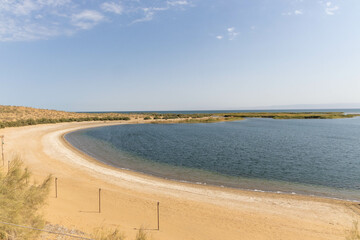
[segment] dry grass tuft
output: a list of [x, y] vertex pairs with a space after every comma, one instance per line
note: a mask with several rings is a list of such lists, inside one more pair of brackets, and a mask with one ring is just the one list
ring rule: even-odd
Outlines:
[[140, 228], [136, 236], [135, 240], [146, 240], [147, 238], [147, 234], [144, 230], [143, 228]]
[[347, 237], [346, 236], [346, 240], [360, 240], [360, 235], [358, 227], [358, 222], [356, 221], [353, 222], [353, 227], [350, 231]]
[[125, 240], [125, 235], [118, 230], [118, 229], [113, 230], [111, 229], [99, 228], [97, 229], [96, 229], [93, 235], [93, 238], [96, 240]]
[[[101, 228], [96, 229], [92, 237], [96, 240], [125, 240], [125, 235], [122, 233], [121, 233], [119, 229], [109, 229], [101, 227]], [[138, 231], [135, 240], [147, 240], [148, 238], [147, 234], [143, 228], [141, 227]]]

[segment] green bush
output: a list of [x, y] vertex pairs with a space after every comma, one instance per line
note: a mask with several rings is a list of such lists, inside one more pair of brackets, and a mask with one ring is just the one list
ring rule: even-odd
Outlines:
[[[49, 176], [40, 184], [30, 183], [30, 173], [26, 167], [24, 170], [22, 161], [17, 157], [11, 161], [8, 173], [4, 173], [4, 169], [0, 170], [0, 219], [5, 222], [42, 229], [46, 223], [39, 211], [44, 205], [48, 195], [49, 191], [50, 182], [52, 178]], [[7, 225], [0, 224], [0, 239], [5, 240], [24, 240], [35, 239], [39, 236], [40, 232], [34, 230]]]

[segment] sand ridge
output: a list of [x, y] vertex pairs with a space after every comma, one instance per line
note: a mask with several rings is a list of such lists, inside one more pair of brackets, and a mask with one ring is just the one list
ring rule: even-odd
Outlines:
[[[75, 150], [64, 141], [63, 135], [74, 130], [116, 124], [126, 124], [123, 122], [86, 122], [82, 123], [66, 123], [2, 129], [0, 135], [5, 135], [5, 147], [6, 159], [13, 153], [19, 153], [33, 172], [36, 179], [40, 179], [51, 173], [59, 179], [59, 196], [56, 200], [53, 193], [44, 213], [50, 222], [76, 228], [89, 233], [94, 227], [108, 226], [121, 228], [129, 238], [133, 237], [140, 226], [146, 228], [155, 240], [172, 239], [345, 239], [346, 231], [350, 229], [354, 220], [360, 220], [356, 205], [349, 202], [302, 196], [254, 192], [171, 181], [125, 170], [119, 170], [96, 161]], [[97, 189], [102, 187], [102, 213], [97, 213]], [[156, 204], [160, 201], [160, 231], [157, 231]], [[131, 120], [127, 124], [143, 122]]]

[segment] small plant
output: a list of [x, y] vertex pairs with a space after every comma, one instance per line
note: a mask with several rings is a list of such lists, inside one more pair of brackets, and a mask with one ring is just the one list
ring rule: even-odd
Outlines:
[[[8, 173], [5, 173], [4, 169], [0, 169], [0, 219], [5, 222], [41, 229], [45, 226], [45, 222], [39, 211], [44, 205], [48, 195], [51, 180], [51, 176], [49, 176], [40, 184], [30, 184], [30, 177], [31, 175], [27, 168], [23, 169], [23, 164], [19, 157], [14, 157], [11, 162]], [[35, 239], [39, 236], [40, 232], [35, 230], [0, 224], [0, 239], [3, 240], [24, 240]]]
[[147, 238], [147, 234], [142, 227], [138, 230], [138, 232], [136, 236], [135, 240], [146, 240]]
[[118, 230], [118, 229], [113, 230], [109, 229], [100, 228], [96, 229], [94, 234], [93, 235], [94, 239], [97, 240], [125, 240], [125, 235]]
[[[125, 235], [122, 233], [121, 233], [119, 229], [108, 229], [101, 227], [102, 228], [97, 228], [92, 236], [95, 240], [125, 240]], [[136, 236], [135, 239], [136, 240], [147, 240], [148, 238], [146, 233], [144, 229], [141, 227], [138, 231]]]
[[360, 240], [360, 235], [358, 227], [358, 222], [356, 221], [353, 222], [353, 227], [350, 231], [348, 237], [346, 237], [346, 240]]
[[150, 116], [146, 116], [145, 118], [144, 116], [144, 120], [150, 120], [152, 118]]

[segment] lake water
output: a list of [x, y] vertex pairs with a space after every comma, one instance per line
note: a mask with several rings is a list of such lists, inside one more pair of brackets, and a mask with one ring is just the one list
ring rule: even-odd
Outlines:
[[73, 145], [85, 153], [99, 160], [116, 167], [129, 169], [165, 178], [198, 183], [261, 191], [283, 192], [297, 194], [317, 195], [321, 196], [354, 200], [360, 200], [360, 117], [350, 119], [302, 120], [247, 119], [242, 121], [230, 122], [188, 124], [144, 124], [111, 126], [82, 130], [67, 134], [66, 139]]
[[[156, 113], [165, 114], [169, 113], [174, 114], [207, 114], [228, 113], [232, 113], [253, 112], [275, 112], [273, 113], [282, 112], [286, 112], [284, 113], [293, 112], [343, 112], [346, 114], [360, 114], [360, 109], [356, 108], [341, 109], [335, 108], [333, 109], [278, 109], [272, 110], [267, 109], [249, 110], [203, 110], [171, 111], [110, 111], [110, 112], [121, 113], [131, 114], [152, 113]], [[108, 112], [95, 112], [96, 113], [109, 113], [109, 110]], [[90, 113], [94, 113], [94, 112], [90, 112]]]

